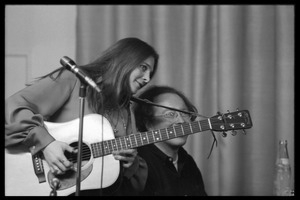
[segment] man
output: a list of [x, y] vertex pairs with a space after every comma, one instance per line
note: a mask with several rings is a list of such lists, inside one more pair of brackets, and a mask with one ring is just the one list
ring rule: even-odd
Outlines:
[[[154, 196], [196, 196], [207, 195], [205, 189], [201, 173], [192, 157], [184, 150], [183, 146], [186, 142], [188, 136], [182, 136], [148, 145], [138, 148], [138, 154], [145, 159], [148, 166], [148, 175], [145, 188], [141, 195]], [[161, 129], [170, 127], [180, 123], [191, 122], [195, 117], [184, 113], [157, 106], [153, 106], [143, 103], [137, 103], [134, 109], [137, 129], [141, 132]], [[192, 112], [197, 112], [197, 110], [182, 93], [173, 88], [164, 86], [152, 86], [141, 94], [139, 98], [148, 100], [156, 104]]]

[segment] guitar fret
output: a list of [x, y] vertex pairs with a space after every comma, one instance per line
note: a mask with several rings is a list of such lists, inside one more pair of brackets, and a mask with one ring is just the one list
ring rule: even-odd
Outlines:
[[136, 134], [136, 138], [137, 144], [138, 146], [142, 146], [143, 145], [142, 140], [141, 133], [140, 132]]
[[[126, 138], [125, 137], [121, 137], [122, 139], [121, 138], [122, 144], [124, 144], [124, 149], [127, 149], [127, 145]], [[123, 143], [123, 142], [124, 142], [125, 143]]]
[[116, 138], [117, 148], [117, 150], [121, 150], [122, 148], [121, 141], [120, 143], [120, 138]]
[[134, 147], [137, 147], [138, 146], [137, 139], [136, 138], [137, 134], [132, 134], [132, 135], [134, 139], [135, 143]]
[[182, 130], [181, 125], [175, 125], [177, 126], [173, 126], [175, 131], [177, 134], [177, 136], [182, 136], [183, 134]]
[[143, 144], [144, 145], [145, 145], [149, 144], [148, 135], [147, 137], [147, 132], [142, 132], [141, 135], [142, 140]]
[[109, 140], [108, 140], [107, 144], [108, 142], [108, 151], [109, 153], [113, 151], [112, 147], [112, 143], [111, 142], [113, 141]]
[[200, 129], [201, 132], [202, 130], [201, 122], [196, 124], [199, 125]]
[[113, 140], [112, 141], [113, 150], [117, 150], [116, 141], [115, 139]]
[[99, 143], [99, 149], [103, 150], [101, 151], [103, 155], [105, 154], [105, 150], [104, 147], [105, 149], [104, 144], [105, 141], [101, 141], [103, 142]]
[[191, 129], [191, 125], [189, 123], [186, 123], [182, 124], [183, 135], [188, 135], [193, 133]]
[[97, 156], [97, 154], [95, 153], [97, 153], [95, 148], [95, 144], [91, 144], [92, 152], [94, 158], [98, 157]]
[[122, 149], [126, 149], [126, 145], [127, 146], [124, 138], [122, 137], [120, 137], [120, 141], [122, 146]]
[[163, 140], [160, 130], [158, 130], [158, 133], [160, 137], [160, 140]]
[[102, 152], [103, 156], [105, 152], [104, 151], [104, 141], [103, 141], [100, 143], [98, 144], [100, 145], [102, 150]]
[[[210, 129], [210, 127], [208, 121], [200, 121], [200, 125], [206, 130]], [[202, 131], [202, 130], [201, 129], [201, 131]]]
[[131, 148], [132, 145], [130, 140], [128, 136], [126, 136], [124, 137], [126, 142], [126, 146], [127, 148]]
[[104, 143], [104, 151], [105, 155], [109, 153], [108, 148], [108, 146], [107, 141], [104, 141], [103, 145]]
[[202, 131], [202, 129], [201, 124], [197, 122], [198, 123], [192, 123], [191, 126], [193, 132], [195, 132], [200, 131], [198, 132]]
[[166, 130], [165, 129], [161, 129], [159, 130], [162, 138], [162, 140], [166, 140], [169, 139], [168, 134], [166, 134]]
[[185, 135], [183, 127], [184, 124], [182, 124], [180, 125], [182, 133], [184, 135]]
[[173, 125], [172, 128], [175, 135], [176, 138], [178, 136], [176, 131]]
[[131, 144], [132, 149], [133, 148], [137, 146], [137, 142], [136, 141], [135, 136], [136, 135], [132, 134], [130, 135], [129, 135], [132, 146]]
[[99, 143], [98, 142], [97, 148], [100, 155], [98, 156], [102, 156], [104, 154], [103, 149], [104, 151], [103, 146], [103, 142]]
[[166, 129], [166, 131], [169, 137], [169, 139], [174, 138], [175, 138], [175, 135], [173, 130], [169, 130], [172, 128], [170, 127]]
[[[154, 143], [155, 139], [154, 138], [153, 132], [151, 131], [149, 131], [147, 135], [148, 137], [149, 143]], [[151, 134], [150, 135], [150, 133], [151, 133]]]
[[131, 135], [127, 136], [126, 135], [127, 142], [128, 140], [130, 144], [128, 148], [132, 148], [133, 147], [133, 143], [130, 136]]
[[104, 142], [100, 142], [98, 143], [91, 144], [92, 148], [92, 152], [95, 159], [96, 158], [102, 156], [103, 156], [102, 147], [101, 149], [102, 145], [100, 145]]
[[138, 144], [137, 138], [138, 134], [132, 134], [135, 140], [135, 147], [136, 147], [140, 146]]
[[[99, 142], [98, 145], [95, 145], [95, 151], [97, 154], [97, 156], [95, 154], [95, 157], [97, 157], [101, 156], [101, 152], [102, 153], [100, 150], [102, 149], [99, 150]], [[101, 144], [101, 143], [100, 142], [100, 144]]]
[[159, 136], [159, 132], [156, 130], [157, 131], [153, 131], [154, 139], [156, 141], [160, 141], [161, 140], [161, 136]]
[[148, 132], [145, 133], [147, 134], [145, 134], [147, 139], [148, 145], [150, 143], [149, 136], [148, 137]]
[[190, 124], [189, 122], [189, 128], [191, 133], [193, 133], [192, 126], [191, 122]]

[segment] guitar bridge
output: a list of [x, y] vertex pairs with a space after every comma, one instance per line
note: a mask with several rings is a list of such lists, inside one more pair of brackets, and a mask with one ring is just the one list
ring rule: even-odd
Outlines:
[[44, 172], [43, 163], [41, 157], [37, 154], [35, 155], [33, 155], [32, 158], [34, 169], [34, 170], [40, 184], [41, 183], [46, 182], [45, 174]]

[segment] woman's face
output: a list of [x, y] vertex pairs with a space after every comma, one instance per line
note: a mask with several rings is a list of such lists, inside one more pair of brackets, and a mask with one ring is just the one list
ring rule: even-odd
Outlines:
[[142, 62], [139, 67], [138, 67], [130, 74], [129, 81], [130, 86], [132, 94], [134, 94], [140, 89], [147, 84], [150, 80], [150, 75], [151, 73], [154, 69], [154, 58], [151, 56]]

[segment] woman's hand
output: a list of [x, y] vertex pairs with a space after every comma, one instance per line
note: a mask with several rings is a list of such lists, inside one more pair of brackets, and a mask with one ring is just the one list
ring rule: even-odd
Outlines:
[[122, 161], [124, 169], [125, 168], [129, 168], [133, 163], [137, 155], [137, 150], [135, 149], [124, 149], [117, 151], [113, 151], [112, 153], [115, 159], [118, 160]]
[[65, 157], [64, 152], [67, 151], [71, 153], [77, 153], [77, 150], [70, 146], [66, 143], [58, 141], [54, 141], [44, 148], [43, 152], [45, 159], [49, 166], [50, 170], [54, 175], [58, 175], [63, 174], [68, 170], [73, 168], [73, 163], [71, 162]]

